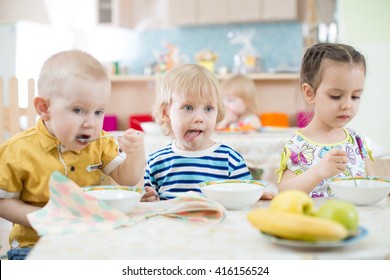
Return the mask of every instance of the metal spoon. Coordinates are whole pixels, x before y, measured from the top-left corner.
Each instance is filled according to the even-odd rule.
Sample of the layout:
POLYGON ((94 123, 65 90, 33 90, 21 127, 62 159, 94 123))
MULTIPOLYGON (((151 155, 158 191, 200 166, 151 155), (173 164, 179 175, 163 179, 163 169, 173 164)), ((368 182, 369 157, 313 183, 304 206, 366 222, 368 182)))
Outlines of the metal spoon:
MULTIPOLYGON (((102 138, 112 137, 116 137, 121 136, 123 135, 122 131, 121 133, 115 134, 107 134, 100 136, 96 138, 78 138, 77 140, 81 142, 86 143, 92 142, 102 138)), ((137 131, 133 134, 136 135, 141 134, 139 133, 141 132, 137 131)))
POLYGON ((103 135, 96 138, 78 138, 77 140, 81 142, 87 143, 88 142, 92 142, 102 138, 113 137, 114 137, 114 135, 108 134, 104 135, 103 135))
POLYGON ((355 187, 357 187, 357 183, 349 166, 347 164, 347 168, 354 182, 355 187))

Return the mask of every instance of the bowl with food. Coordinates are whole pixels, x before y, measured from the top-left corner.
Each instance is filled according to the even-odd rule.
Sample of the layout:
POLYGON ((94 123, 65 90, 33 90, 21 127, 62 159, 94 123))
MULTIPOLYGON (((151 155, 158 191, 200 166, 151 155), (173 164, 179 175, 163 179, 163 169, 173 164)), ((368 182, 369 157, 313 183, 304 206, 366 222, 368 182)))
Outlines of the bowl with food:
POLYGON ((100 186, 94 186, 84 187, 83 190, 86 194, 92 196, 98 200, 103 201, 114 208, 126 214, 130 213, 139 203, 141 199, 142 195, 142 191, 140 188, 123 186, 108 185, 100 186))
POLYGON ((235 210, 247 208, 253 205, 260 199, 264 192, 266 187, 265 183, 261 181, 251 180, 225 180, 223 181, 213 181, 200 183, 201 190, 204 195, 208 198, 216 201, 223 205, 226 209, 231 210, 235 210))
POLYGON ((336 198, 350 202, 356 205, 369 205, 374 204, 380 201, 388 196, 390 192, 390 180, 385 178, 379 177, 349 177, 347 178, 335 178, 330 181, 329 185, 336 198))

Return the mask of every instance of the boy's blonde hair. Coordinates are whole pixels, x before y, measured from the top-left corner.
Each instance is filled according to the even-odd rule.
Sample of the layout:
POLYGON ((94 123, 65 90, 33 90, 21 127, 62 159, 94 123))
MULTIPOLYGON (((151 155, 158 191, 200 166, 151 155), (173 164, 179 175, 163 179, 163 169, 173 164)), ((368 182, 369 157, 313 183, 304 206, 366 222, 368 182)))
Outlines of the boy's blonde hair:
POLYGON ((233 76, 222 82, 221 86, 222 92, 224 96, 232 96, 241 98, 244 102, 249 111, 254 114, 258 114, 258 108, 256 100, 256 88, 254 82, 249 78, 243 75, 239 74, 233 76))
POLYGON ((43 97, 48 98, 54 93, 58 93, 59 89, 63 82, 70 78, 77 78, 88 81, 106 81, 110 83, 108 76, 102 64, 96 59, 88 53, 78 50, 70 50, 68 51, 63 51, 53 55, 45 61, 41 69, 38 81, 38 95, 43 97))
POLYGON ((208 70, 204 67, 196 64, 184 64, 186 65, 179 66, 171 70, 164 75, 160 81, 157 96, 157 100, 155 109, 153 113, 153 117, 158 124, 162 126, 163 133, 166 135, 172 135, 172 130, 168 122, 164 122, 164 116, 167 115, 173 100, 176 96, 181 96, 189 100, 209 100, 217 105, 218 114, 217 115, 217 123, 221 121, 224 118, 225 110, 223 105, 222 96, 219 83, 215 76, 208 70))

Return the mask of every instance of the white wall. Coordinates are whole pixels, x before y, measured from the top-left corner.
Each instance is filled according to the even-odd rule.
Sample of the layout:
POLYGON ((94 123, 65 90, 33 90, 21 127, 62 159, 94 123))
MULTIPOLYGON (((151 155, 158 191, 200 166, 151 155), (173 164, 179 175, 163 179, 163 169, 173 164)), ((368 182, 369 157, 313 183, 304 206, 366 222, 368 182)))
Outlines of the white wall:
MULTIPOLYGON (((18 86, 22 96, 19 101, 20 106, 27 107, 27 81, 31 78, 37 79, 41 66, 48 56, 62 50, 73 48, 75 45, 74 35, 72 31, 64 28, 55 28, 46 24, 22 21, 16 22, 0 23, 0 75, 4 80, 4 89, 7 94, 8 90, 8 79, 13 76, 17 77, 19 81, 18 86)), ((7 99, 5 96, 5 102, 8 103, 7 99)))
POLYGON ((377 143, 390 150, 390 83, 389 79, 390 59, 390 18, 389 14, 390 8, 390 1, 386 0, 338 0, 339 22, 340 34, 339 38, 341 42, 350 44, 354 46, 366 56, 368 72, 365 87, 364 95, 361 101, 361 106, 357 117, 351 122, 350 126, 360 131, 377 143))
MULTIPOLYGON (((17 66, 11 66, 17 68, 21 71, 27 71, 34 62, 39 68, 42 63, 40 56, 42 51, 46 51, 45 58, 57 51, 75 48, 87 51, 103 62, 121 61, 125 63, 133 59, 140 47, 134 44, 134 32, 129 30, 115 27, 108 25, 96 25, 97 19, 97 0, 0 0, 0 28, 0 32, 10 33, 6 25, 17 26, 22 25, 21 31, 15 32, 15 36, 20 36, 18 43, 7 40, 3 33, 0 33, 0 59, 4 56, 8 58, 12 48, 18 47, 17 54, 17 61, 11 61, 22 64, 24 59, 28 59, 28 63, 24 63, 24 69, 17 66), (34 55, 40 57, 35 59, 34 55)), ((14 69, 0 65, 0 76, 9 76, 8 73, 16 74, 14 69), (2 73, 2 68, 8 69, 7 73, 2 73)))
POLYGON ((46 7, 45 6, 44 0, 0 0, 0 21, 13 21, 22 20, 33 21, 43 23, 49 23, 49 19, 46 7))
POLYGON ((85 27, 95 25, 97 17, 97 0, 19 0, 0 0, 0 21, 17 21, 21 20, 47 24, 65 27, 85 27))

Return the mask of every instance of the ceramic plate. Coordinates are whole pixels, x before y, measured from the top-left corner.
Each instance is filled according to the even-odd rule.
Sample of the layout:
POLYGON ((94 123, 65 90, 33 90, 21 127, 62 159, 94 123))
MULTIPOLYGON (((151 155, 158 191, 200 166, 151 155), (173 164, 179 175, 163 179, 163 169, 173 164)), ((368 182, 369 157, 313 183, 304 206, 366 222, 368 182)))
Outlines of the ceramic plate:
POLYGON ((306 241, 292 240, 280 238, 261 232, 261 233, 265 238, 273 243, 280 245, 288 246, 292 247, 311 248, 327 248, 340 247, 352 244, 357 242, 365 238, 368 234, 368 230, 363 227, 359 227, 358 232, 355 236, 339 241, 330 241, 312 242, 306 241))

